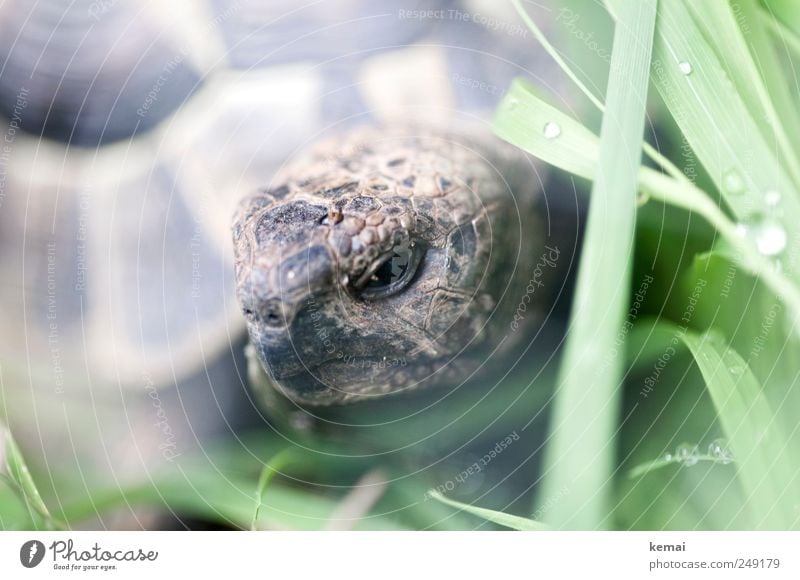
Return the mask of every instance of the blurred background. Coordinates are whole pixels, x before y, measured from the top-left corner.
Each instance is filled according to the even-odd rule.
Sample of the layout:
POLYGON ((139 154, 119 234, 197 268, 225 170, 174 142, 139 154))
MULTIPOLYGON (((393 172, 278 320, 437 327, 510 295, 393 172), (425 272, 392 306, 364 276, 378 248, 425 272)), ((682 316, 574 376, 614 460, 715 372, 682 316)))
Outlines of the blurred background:
MULTIPOLYGON (((421 123, 482 122, 490 132, 493 112, 516 76, 531 80, 547 100, 598 134, 601 116, 545 52, 509 2, 490 0, 182 0, 164 3, 135 0, 1 0, 0 19, 0 422, 10 429, 2 457, 13 465, 26 462, 43 501, 24 500, 9 480, 0 477, 0 529, 68 528, 83 529, 485 529, 499 526, 435 500, 430 489, 467 503, 546 521, 549 508, 569 497, 569 488, 538 496, 542 459, 590 185, 535 162, 545 184, 542 207, 551 237, 563 251, 544 311, 546 322, 496 380, 454 390, 275 418, 260 409, 250 394, 243 319, 235 302, 229 222, 240 197, 269 185, 275 172, 318 140, 359 124, 412 120, 421 123)), ((687 461, 723 435, 702 377, 688 353, 647 347, 646 340, 625 375, 612 528, 747 528, 731 461, 687 461), (658 473, 630 479, 629 469, 669 455, 658 473)), ((685 210, 642 197, 639 209, 630 304, 637 323, 652 318, 696 329, 719 328, 743 352, 759 347, 754 368, 775 382, 771 396, 792 408, 791 367, 784 354, 797 338, 780 323, 757 343, 765 320, 781 319, 776 299, 754 278, 728 261, 712 228, 685 210), (771 375, 780 358, 785 374, 771 375)), ((611 57, 612 19, 599 1, 543 0, 522 3, 579 78, 597 95, 603 95, 611 57)), ((654 90, 645 138, 676 163, 691 181, 715 196, 715 176, 708 174, 654 90)), ((791 5, 773 1, 789 30, 799 22, 791 5)))
MULTIPOLYGON (((0 7, 0 109, 3 138, 0 162, 0 251, 2 318, 0 361, 2 420, 13 434, 56 521, 73 527, 146 529, 166 527, 247 527, 256 482, 265 462, 289 447, 295 451, 291 470, 272 485, 258 527, 461 527, 481 524, 425 498, 425 489, 446 483, 512 433, 514 445, 487 470, 472 475, 455 496, 491 491, 493 505, 528 504, 548 382, 544 377, 560 331, 558 319, 530 345, 533 356, 506 382, 457 393, 448 399, 419 397, 368 410, 360 406, 335 412, 320 434, 301 413, 281 428, 257 407, 248 390, 243 321, 233 297, 230 221, 237 199, 269 184, 276 169, 317 140, 357 124, 408 120, 453 123, 464 117, 486 123, 515 75, 529 76, 571 108, 578 103, 559 92, 560 77, 509 4, 486 1, 314 1, 205 0, 162 3, 123 0, 5 1, 0 7)), ((0 528, 52 525, 9 499, 0 528)), ((565 230, 574 246, 578 203, 573 183, 566 195, 565 230)), ((552 16, 553 6, 534 8, 552 16)))

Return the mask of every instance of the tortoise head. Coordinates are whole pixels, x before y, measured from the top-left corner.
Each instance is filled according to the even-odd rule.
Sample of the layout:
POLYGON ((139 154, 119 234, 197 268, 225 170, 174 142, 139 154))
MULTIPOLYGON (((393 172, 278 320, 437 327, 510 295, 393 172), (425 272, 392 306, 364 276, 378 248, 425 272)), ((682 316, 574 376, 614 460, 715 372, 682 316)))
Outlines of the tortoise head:
POLYGON ((288 397, 303 404, 340 403, 442 383, 457 385, 483 361, 488 344, 500 325, 508 329, 509 318, 494 311, 509 284, 520 245, 518 223, 492 227, 492 220, 507 219, 508 202, 502 203, 503 194, 510 195, 496 169, 464 145, 433 135, 386 134, 363 130, 333 144, 324 144, 302 162, 287 168, 273 186, 241 201, 234 223, 237 293, 255 350, 274 384, 288 397))

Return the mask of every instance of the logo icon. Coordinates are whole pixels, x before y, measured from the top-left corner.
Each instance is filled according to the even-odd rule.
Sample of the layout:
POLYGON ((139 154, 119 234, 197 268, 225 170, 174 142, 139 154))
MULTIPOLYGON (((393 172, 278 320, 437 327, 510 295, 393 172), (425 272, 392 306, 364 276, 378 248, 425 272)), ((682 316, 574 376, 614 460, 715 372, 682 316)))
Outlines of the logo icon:
POLYGON ((40 564, 45 555, 45 547, 43 543, 37 540, 29 540, 23 544, 20 550, 20 560, 23 566, 27 568, 33 568, 40 564))

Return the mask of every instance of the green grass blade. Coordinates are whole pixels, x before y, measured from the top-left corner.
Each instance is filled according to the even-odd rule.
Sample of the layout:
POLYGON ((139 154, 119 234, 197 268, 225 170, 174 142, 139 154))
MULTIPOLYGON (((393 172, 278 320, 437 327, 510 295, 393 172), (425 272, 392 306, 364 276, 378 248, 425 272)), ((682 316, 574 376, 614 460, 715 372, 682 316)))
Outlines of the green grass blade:
MULTIPOLYGON (((657 459, 644 463, 640 464, 632 468, 628 473, 628 479, 637 479, 653 472, 669 466, 681 466, 685 461, 679 457, 672 457, 668 459, 664 458, 657 459)), ((702 454, 693 456, 692 460, 695 462, 707 462, 725 465, 732 463, 731 459, 724 459, 712 455, 702 454)))
MULTIPOLYGON (((795 56, 800 55, 800 37, 795 30, 790 29, 783 21, 762 10, 761 15, 766 27, 770 29, 778 44, 783 46, 788 51, 790 50, 795 53, 795 56)), ((796 87, 797 81, 796 82, 797 75, 792 76, 795 80, 794 84, 796 87)))
MULTIPOLYGON (((693 14, 695 22, 731 80, 767 143, 776 143, 782 163, 794 180, 795 185, 800 184, 800 170, 796 153, 784 127, 786 118, 794 109, 793 105, 779 114, 772 98, 785 94, 785 83, 780 83, 771 65, 763 69, 765 76, 768 70, 772 72, 772 94, 768 89, 751 52, 753 44, 749 46, 732 5, 726 2, 687 2, 687 6, 693 14)), ((752 14, 752 23, 742 19, 750 36, 762 23, 757 16, 754 0, 742 0, 735 5, 739 15, 744 19, 747 14, 752 14)), ((766 62, 774 62, 774 54, 772 60, 766 62)))
MULTIPOLYGON (((523 21, 541 46, 567 76, 598 110, 605 113, 605 105, 580 79, 573 69, 568 64, 526 11, 519 0, 512 0, 513 5, 523 21)), ((643 145, 644 152, 670 175, 676 178, 685 178, 682 172, 668 159, 646 141, 643 145)))
POLYGON ((594 133, 574 119, 546 101, 539 93, 535 85, 523 78, 518 77, 512 82, 508 94, 501 102, 496 112, 493 126, 496 134, 503 139, 529 152, 545 162, 584 178, 593 179, 597 167, 599 147, 599 139, 594 133), (560 128, 560 135, 554 139, 546 138, 544 130, 551 122, 560 128))
POLYGON ((24 503, 19 493, 16 484, 9 478, 5 476, 0 477, 0 532, 4 531, 21 530, 32 530, 41 528, 40 519, 36 513, 24 503))
MULTIPOLYGON (((731 208, 739 218, 744 218, 756 211, 766 211, 762 193, 773 190, 787 193, 784 197, 791 198, 787 210, 795 211, 798 207, 797 190, 762 134, 758 113, 750 110, 718 58, 714 46, 710 45, 685 2, 679 1, 659 3, 657 30, 653 51, 653 81, 676 123, 731 208)), ((610 10, 617 15, 621 0, 605 0, 610 10)), ((716 43, 724 35, 715 35, 716 43)))
MULTIPOLYGON (((788 135, 800 135, 800 112, 797 108, 797 101, 792 92, 790 86, 796 86, 796 76, 789 75, 779 66, 772 65, 781 62, 777 47, 780 46, 783 53, 789 56, 791 47, 778 36, 776 45, 772 37, 773 28, 770 24, 770 19, 781 26, 780 22, 769 16, 759 4, 758 0, 740 0, 737 7, 738 13, 737 19, 741 21, 741 28, 753 58, 767 88, 767 92, 780 116, 780 124, 788 135)), ((795 36, 787 30, 795 40, 795 36)), ((795 154, 799 153, 795 146, 795 154)))
POLYGON ((707 386, 735 459, 739 475, 747 496, 754 523, 758 529, 789 529, 796 525, 794 513, 800 502, 800 487, 796 484, 800 473, 796 456, 780 426, 780 422, 762 392, 761 387, 743 359, 714 334, 698 335, 687 333, 681 337, 694 356, 707 386))
MULTIPOLYGON (((498 136, 542 160, 568 172, 589 179, 594 178, 599 156, 599 139, 587 128, 540 97, 535 88, 526 80, 519 78, 514 80, 507 95, 500 103, 494 121, 494 130, 498 136), (543 128, 550 121, 562 129, 558 139, 549 140, 544 137, 543 128)), ((800 316, 800 289, 768 259, 758 253, 750 241, 740 236, 734 223, 730 221, 711 198, 688 180, 678 180, 643 166, 639 171, 639 187, 653 198, 699 214, 716 228, 729 245, 737 250, 734 257, 739 265, 759 276, 783 300, 790 306, 796 316, 800 316)))
POLYGON ((797 34, 800 35, 800 11, 797 10, 797 4, 796 0, 761 0, 761 3, 771 19, 775 19, 781 22, 783 26, 797 34))
POLYGON ((512 4, 523 21, 536 39, 548 54, 575 85, 599 110, 604 110, 604 103, 582 82, 578 76, 562 57, 529 15, 522 5, 521 0, 512 0, 512 4))
MULTIPOLYGON (((114 488, 93 490, 90 495, 65 504, 63 510, 65 520, 76 525, 114 510, 125 510, 142 506, 154 506, 168 510, 181 517, 203 519, 236 528, 249 529, 253 513, 252 479, 236 474, 218 474, 206 465, 202 473, 191 468, 182 476, 175 475, 157 476, 151 482, 114 488)), ((300 487, 284 485, 274 482, 269 488, 269 502, 264 502, 260 510, 256 528, 263 529, 321 530, 335 511, 338 501, 333 497, 300 487)), ((367 516, 357 529, 396 529, 400 527, 391 515, 380 514, 367 516)))
MULTIPOLYGON (((660 2, 653 58, 653 81, 677 125, 738 220, 747 220, 757 213, 770 214, 764 194, 774 190, 782 194, 782 208, 786 215, 800 215, 800 197, 784 166, 762 134, 760 123, 748 108, 711 47, 683 1, 660 2)), ((788 220, 784 223, 789 239, 796 239, 800 231, 800 221, 788 220)), ((792 270, 796 273, 800 256, 794 256, 792 270)))
POLYGON ((259 515, 263 500, 263 496, 267 486, 274 476, 283 469, 292 460, 292 448, 287 448, 276 454, 271 460, 264 464, 258 479, 255 495, 255 505, 251 522, 251 530, 257 530, 257 526, 259 519, 259 515))
POLYGON ((43 500, 34 482, 23 456, 10 431, 6 427, 3 434, 5 442, 4 450, 6 470, 9 478, 20 494, 25 503, 41 517, 49 528, 54 529, 64 527, 53 518, 43 500))
POLYGON ((622 362, 614 344, 627 304, 635 218, 635 202, 643 136, 651 50, 656 11, 656 1, 639 2, 630 0, 624 6, 615 30, 606 109, 603 119, 599 163, 594 184, 571 321, 553 413, 553 424, 547 449, 542 497, 550 497, 555 490, 570 489, 569 497, 550 508, 551 522, 559 527, 590 529, 602 527, 610 511, 612 475, 616 461, 613 441, 617 423, 622 362))
POLYGON ((450 499, 435 490, 431 490, 427 493, 429 497, 450 506, 474 515, 496 524, 517 530, 526 531, 541 531, 549 529, 546 525, 534 520, 484 508, 477 507, 450 499))

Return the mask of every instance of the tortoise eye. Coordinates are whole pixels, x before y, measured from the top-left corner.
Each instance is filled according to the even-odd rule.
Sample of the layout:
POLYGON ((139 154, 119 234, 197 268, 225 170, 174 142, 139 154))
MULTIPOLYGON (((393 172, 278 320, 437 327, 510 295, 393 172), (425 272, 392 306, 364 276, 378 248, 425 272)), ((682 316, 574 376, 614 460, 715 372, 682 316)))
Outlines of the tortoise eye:
POLYGON ((361 289, 361 298, 374 299, 386 297, 401 291, 408 285, 413 278, 424 252, 421 246, 412 241, 405 240, 397 244, 389 251, 380 256, 370 267, 361 278, 357 287, 361 289))

